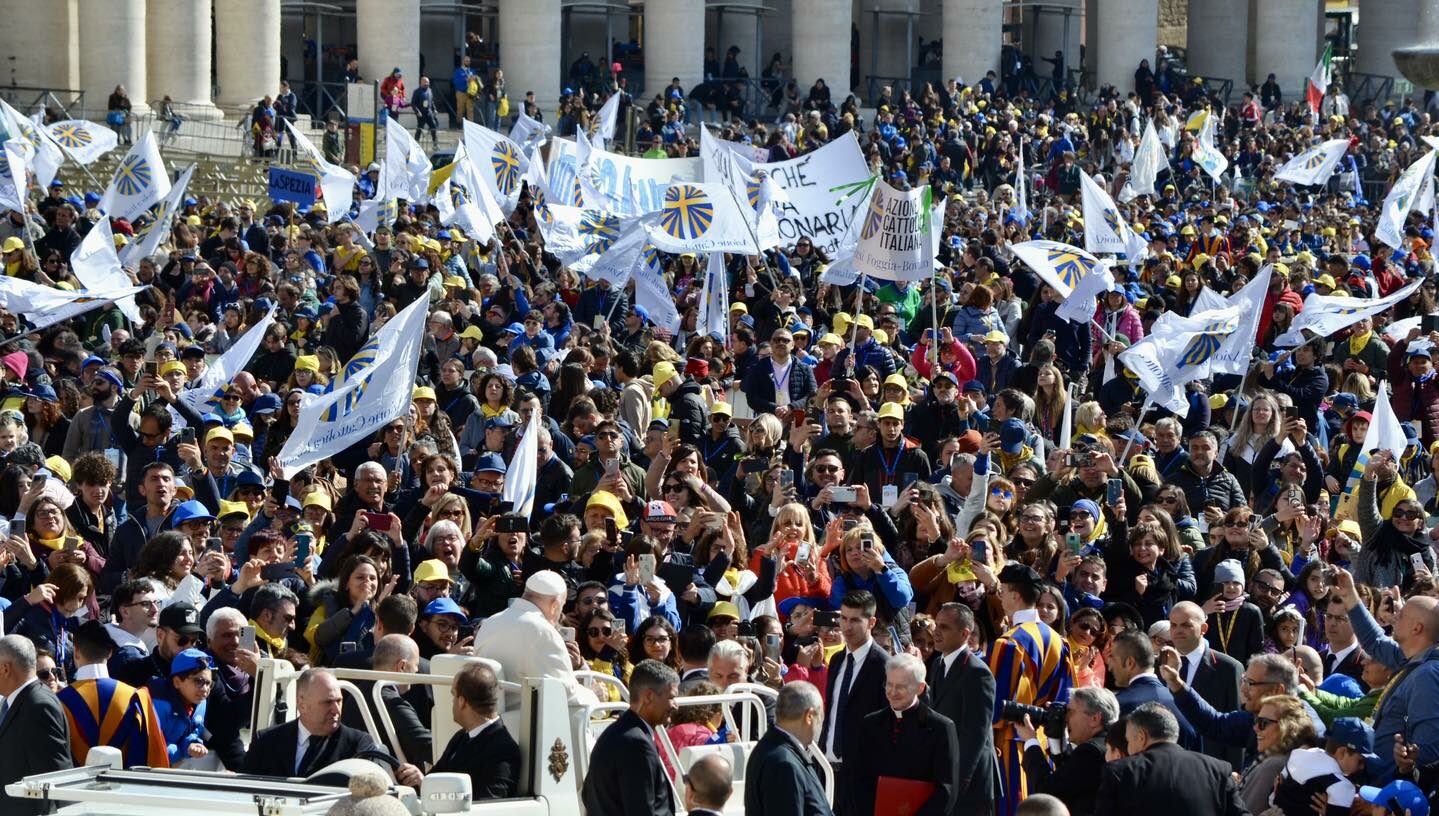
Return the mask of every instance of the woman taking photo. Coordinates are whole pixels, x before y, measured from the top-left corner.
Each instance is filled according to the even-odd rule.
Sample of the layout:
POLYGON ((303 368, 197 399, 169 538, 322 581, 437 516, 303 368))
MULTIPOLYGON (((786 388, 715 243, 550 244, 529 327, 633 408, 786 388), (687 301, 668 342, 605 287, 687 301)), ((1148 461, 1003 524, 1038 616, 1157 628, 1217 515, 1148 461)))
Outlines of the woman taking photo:
MULTIPOLYGON (((26 512, 25 531, 34 558, 43 560, 51 573, 64 564, 73 564, 84 569, 92 576, 101 574, 107 560, 72 527, 60 500, 46 492, 34 499, 26 512)), ((99 608, 95 598, 88 598, 85 604, 92 616, 98 618, 99 608)))
POLYGON ((757 548, 750 556, 750 571, 760 575, 764 569, 762 559, 776 558, 778 562, 774 600, 777 606, 792 597, 810 598, 827 605, 831 596, 832 582, 826 560, 821 554, 819 544, 815 540, 808 509, 801 503, 788 503, 779 508, 774 517, 767 543, 757 548))
POLYGON ((1358 502, 1358 516, 1364 543, 1355 563, 1355 581, 1370 586, 1386 587, 1398 585, 1406 593, 1417 574, 1411 559, 1417 554, 1431 575, 1436 573, 1434 556, 1425 535, 1423 507, 1416 501, 1407 498, 1396 503, 1388 520, 1383 519, 1377 499, 1378 484, 1395 480, 1396 472, 1392 451, 1380 450, 1371 455, 1360 482, 1358 502))
POLYGON ((869 519, 862 518, 846 532, 842 518, 834 520, 826 527, 826 550, 838 549, 838 571, 832 583, 830 595, 831 608, 839 608, 845 595, 851 591, 861 589, 869 591, 877 600, 877 627, 893 627, 900 640, 896 647, 909 644, 908 621, 911 615, 908 608, 914 597, 908 574, 898 566, 886 551, 869 519))

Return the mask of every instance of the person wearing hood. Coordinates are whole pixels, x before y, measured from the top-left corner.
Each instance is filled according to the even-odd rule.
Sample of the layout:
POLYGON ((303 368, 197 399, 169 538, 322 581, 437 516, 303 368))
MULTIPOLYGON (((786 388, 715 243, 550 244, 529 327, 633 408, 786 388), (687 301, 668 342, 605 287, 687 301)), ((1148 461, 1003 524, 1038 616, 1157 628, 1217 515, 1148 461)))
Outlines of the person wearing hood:
POLYGON ((1380 450, 1370 456, 1359 486, 1358 511, 1363 546, 1355 562, 1355 578, 1368 585, 1381 587, 1400 586, 1406 593, 1418 574, 1414 560, 1417 555, 1430 575, 1436 572, 1434 555, 1425 535, 1423 510, 1412 490, 1399 478, 1392 451, 1380 450))
POLYGON ((1331 495, 1338 495, 1346 484, 1362 450, 1362 446, 1372 419, 1372 414, 1368 411, 1355 411, 1346 418, 1340 427, 1341 432, 1331 443, 1329 462, 1325 472, 1325 485, 1331 495))
POLYGON ((1393 390, 1391 401, 1395 416, 1401 421, 1412 421, 1418 425, 1423 446, 1427 449, 1439 438, 1439 380, 1432 361, 1433 349, 1439 342, 1439 334, 1432 333, 1426 338, 1420 338, 1420 328, 1414 328, 1403 343, 1396 344, 1388 359, 1389 381, 1393 390))

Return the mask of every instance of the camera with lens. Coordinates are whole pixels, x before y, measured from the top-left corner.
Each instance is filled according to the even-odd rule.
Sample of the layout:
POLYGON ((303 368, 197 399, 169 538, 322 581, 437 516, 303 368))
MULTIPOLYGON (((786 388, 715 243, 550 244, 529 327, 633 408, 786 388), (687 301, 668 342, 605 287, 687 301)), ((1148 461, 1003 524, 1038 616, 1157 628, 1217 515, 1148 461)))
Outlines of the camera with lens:
POLYGON ((1007 721, 1021 723, 1027 715, 1036 728, 1042 727, 1050 737, 1059 738, 1064 732, 1066 727, 1067 703, 1060 702, 1052 703, 1047 707, 1030 705, 1012 701, 1005 701, 1001 710, 1001 718, 1007 721))

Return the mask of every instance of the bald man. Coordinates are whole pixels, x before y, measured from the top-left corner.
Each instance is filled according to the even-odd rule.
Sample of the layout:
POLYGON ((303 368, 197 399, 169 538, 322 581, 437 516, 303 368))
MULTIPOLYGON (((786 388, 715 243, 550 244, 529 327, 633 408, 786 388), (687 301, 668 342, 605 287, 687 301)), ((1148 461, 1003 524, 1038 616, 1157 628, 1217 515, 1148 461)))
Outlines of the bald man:
MULTIPOLYGON (((1230 656, 1209 647, 1205 634, 1208 630, 1207 617, 1200 606, 1186 600, 1175 605, 1169 614, 1170 636, 1174 648, 1180 655, 1180 676, 1198 695, 1217 711, 1232 711, 1240 708, 1240 682, 1244 669, 1243 665, 1230 656)), ((1201 750, 1209 756, 1230 762, 1236 771, 1242 770, 1243 754, 1242 748, 1211 739, 1206 739, 1201 736, 1201 750)))
POLYGON ((1376 759, 1369 769, 1372 778, 1389 779, 1395 774, 1394 748, 1396 737, 1411 746, 1418 745, 1417 763, 1422 766, 1439 761, 1439 647, 1439 600, 1426 596, 1417 596, 1405 602, 1394 623, 1392 636, 1387 636, 1359 598, 1351 573, 1338 568, 1334 589, 1345 605, 1353 629, 1365 654, 1396 671, 1396 678, 1387 689, 1373 715, 1376 759))
POLYGON ((719 754, 709 754, 698 759, 690 768, 685 779, 684 804, 689 816, 721 816, 733 789, 733 771, 729 761, 719 754))

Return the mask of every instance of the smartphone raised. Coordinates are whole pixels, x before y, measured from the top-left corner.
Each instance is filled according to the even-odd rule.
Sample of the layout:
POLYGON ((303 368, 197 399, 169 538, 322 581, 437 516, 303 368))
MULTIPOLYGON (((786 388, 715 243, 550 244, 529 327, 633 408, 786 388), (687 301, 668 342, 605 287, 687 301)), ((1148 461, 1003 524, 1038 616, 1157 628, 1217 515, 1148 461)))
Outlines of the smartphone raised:
POLYGON ((1439 331, 1439 313, 1424 315, 1421 319, 1421 329, 1426 334, 1439 331))
POLYGON ((366 526, 371 529, 381 532, 388 532, 392 524, 392 520, 390 514, 377 513, 365 511, 366 526))
POLYGON ((296 543, 296 549, 294 563, 297 568, 304 568, 308 562, 313 544, 314 536, 309 533, 300 533, 293 536, 296 543))
POLYGON ((82 545, 82 539, 75 536, 65 537, 63 546, 65 551, 72 552, 79 550, 82 545))
POLYGON ((656 557, 652 554, 643 554, 638 557, 639 573, 639 581, 642 586, 650 584, 655 578, 657 563, 656 557))
POLYGON ((607 517, 604 521, 607 542, 612 547, 618 546, 619 542, 619 534, 617 522, 611 517, 607 517))
POLYGON ((257 643, 257 637, 255 627, 247 625, 241 628, 239 640, 239 648, 251 652, 258 652, 257 643))
POLYGON ((205 550, 207 552, 222 552, 223 549, 222 538, 212 536, 207 539, 205 550))
POLYGON ((1071 554, 1078 555, 1083 548, 1083 543, 1082 538, 1078 532, 1070 532, 1065 535, 1066 547, 1071 554))
POLYGON ((575 642, 576 638, 576 628, 569 626, 560 626, 559 631, 563 640, 566 642, 575 642))
POLYGON ((196 444, 197 439, 196 430, 192 427, 187 427, 180 430, 178 436, 178 440, 179 444, 196 444))
POLYGON ((780 658, 781 642, 781 637, 776 634, 767 634, 764 639, 764 656, 769 659, 777 662, 780 658))
POLYGON ((918 479, 920 475, 916 472, 903 472, 900 477, 899 487, 901 491, 908 490, 918 479))
POLYGON ((158 377, 159 373, 159 363, 155 360, 152 359, 145 361, 145 375, 153 377, 158 377))
POLYGON ((789 469, 779 470, 778 476, 780 489, 786 489, 791 488, 794 484, 795 477, 793 471, 789 469))
POLYGON ((1106 499, 1107 503, 1111 508, 1115 505, 1122 499, 1123 493, 1123 481, 1119 478, 1112 478, 1107 481, 1106 494, 1106 499))

